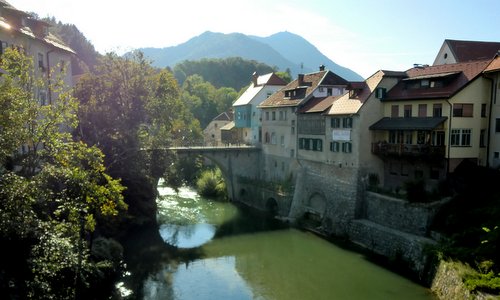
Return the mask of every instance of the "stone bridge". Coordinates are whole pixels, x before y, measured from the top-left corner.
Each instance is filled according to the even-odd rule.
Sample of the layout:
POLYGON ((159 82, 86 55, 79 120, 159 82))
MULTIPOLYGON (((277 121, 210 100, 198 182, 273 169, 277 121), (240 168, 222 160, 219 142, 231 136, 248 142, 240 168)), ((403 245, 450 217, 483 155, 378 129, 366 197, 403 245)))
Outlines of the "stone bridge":
POLYGON ((178 156, 193 155, 201 155, 213 162, 221 171, 225 181, 229 198, 232 200, 238 200, 238 179, 243 177, 256 179, 259 178, 260 170, 261 148, 253 146, 243 145, 229 145, 227 146, 201 146, 179 147, 171 147, 167 149, 176 152, 178 156))

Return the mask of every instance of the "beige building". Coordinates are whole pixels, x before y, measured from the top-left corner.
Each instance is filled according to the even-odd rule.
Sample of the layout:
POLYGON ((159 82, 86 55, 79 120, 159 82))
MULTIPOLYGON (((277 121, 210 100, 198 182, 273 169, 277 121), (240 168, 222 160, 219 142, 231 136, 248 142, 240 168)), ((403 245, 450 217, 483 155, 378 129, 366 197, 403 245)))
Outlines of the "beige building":
POLYGON ((434 61, 433 66, 447 64, 453 64, 481 60, 488 60, 494 57, 500 49, 500 42, 467 41, 446 39, 443 43, 434 61))
POLYGON ((481 75, 489 60, 463 63, 429 66, 419 66, 405 72, 407 77, 400 81, 380 99, 383 106, 383 117, 369 127, 373 132, 372 152, 384 161, 384 187, 389 188, 399 188, 405 181, 423 179, 427 184, 427 189, 432 189, 464 160, 472 161, 480 165, 486 165, 486 151, 490 89, 490 83, 481 75))
MULTIPOLYGON (((318 72, 306 74, 299 74, 297 79, 291 82, 283 88, 262 102, 258 107, 262 112, 262 133, 263 137, 262 148, 266 159, 264 172, 265 178, 271 180, 284 180, 291 175, 291 160, 309 156, 308 151, 318 151, 323 148, 324 138, 324 125, 319 132, 311 132, 307 133, 305 127, 312 125, 307 116, 299 116, 298 110, 310 103, 332 96, 338 96, 344 93, 347 81, 322 66, 318 72), (304 121, 300 138, 307 139, 306 144, 299 144, 299 134, 299 121, 304 121)), ((322 116, 318 122, 325 124, 322 116)))
POLYGON ((489 82, 491 89, 490 107, 489 114, 489 137, 487 151, 488 166, 496 169, 500 168, 500 56, 496 55, 492 62, 488 65, 483 73, 485 77, 489 82))
MULTIPOLYGON (((6 0, 0 0, 0 55, 8 47, 14 47, 20 49, 33 58, 35 69, 35 76, 44 78, 49 81, 53 81, 60 76, 68 87, 73 87, 71 64, 71 57, 76 53, 49 31, 49 24, 43 21, 35 19, 29 14, 12 7, 6 0)), ((39 89, 36 93, 39 100, 42 105, 49 104, 58 97, 51 90, 39 89)))

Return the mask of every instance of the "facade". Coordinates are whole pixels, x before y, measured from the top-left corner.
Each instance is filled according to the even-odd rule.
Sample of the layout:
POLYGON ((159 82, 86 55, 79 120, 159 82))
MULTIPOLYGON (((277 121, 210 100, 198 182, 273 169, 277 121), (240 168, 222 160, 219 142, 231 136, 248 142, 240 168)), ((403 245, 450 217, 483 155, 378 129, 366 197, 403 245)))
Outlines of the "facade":
POLYGON ((432 189, 464 160, 469 160, 481 165, 486 165, 486 151, 490 89, 490 83, 480 74, 490 62, 486 60, 463 63, 429 66, 420 66, 406 71, 407 77, 401 80, 380 99, 383 106, 383 117, 368 128, 373 131, 374 141, 371 151, 384 161, 384 188, 398 189, 407 181, 422 179, 427 183, 427 189, 432 189))
POLYGON ((358 170, 360 176, 365 177, 369 174, 375 174, 383 182, 383 162, 374 155, 371 150, 371 144, 374 138, 371 131, 367 128, 373 123, 380 119, 383 113, 383 108, 379 99, 385 95, 386 91, 392 88, 401 78, 405 76, 405 72, 399 72, 380 70, 368 78, 363 82, 353 82, 348 85, 348 93, 346 93, 334 101, 332 105, 325 114, 326 136, 325 134, 326 154, 325 162, 337 168, 350 168, 358 170))
POLYGON ((205 145, 210 146, 219 146, 223 144, 221 130, 227 125, 232 123, 234 128, 233 115, 232 109, 228 111, 221 113, 212 120, 203 131, 205 145))
POLYGON ((498 54, 486 68, 483 74, 491 86, 491 92, 489 116, 489 130, 487 150, 487 162, 489 167, 497 169, 500 168, 500 56, 498 54))
MULTIPOLYGON (((0 55, 8 47, 14 47, 22 50, 28 55, 32 57, 35 65, 35 76, 40 77, 44 77, 49 81, 54 78, 61 77, 66 85, 70 87, 73 86, 71 64, 71 57, 76 53, 49 31, 49 24, 43 21, 35 19, 29 14, 19 10, 10 5, 6 0, 0 0, 0 55)), ((51 104, 57 97, 51 90, 40 90, 36 91, 41 105, 51 104)))
POLYGON ((260 110, 256 109, 260 103, 269 97, 286 84, 283 80, 273 73, 258 76, 255 72, 252 77, 252 83, 245 91, 235 102, 233 106, 235 118, 235 127, 238 133, 238 140, 243 143, 256 145, 262 143, 261 120, 260 110))
MULTIPOLYGON (((339 76, 321 66, 319 72, 304 74, 299 74, 297 79, 293 81, 264 101, 258 107, 262 112, 262 133, 263 137, 262 146, 266 159, 264 170, 265 178, 271 180, 284 180, 291 176, 292 162, 301 155, 312 156, 308 151, 323 149, 324 135, 324 126, 318 125, 319 131, 309 134, 311 129, 305 128, 312 126, 308 118, 315 119, 320 124, 324 124, 324 118, 315 109, 309 110, 307 105, 314 107, 326 98, 343 94, 347 85, 347 81, 339 76), (299 121, 302 121, 301 133, 299 138, 299 121), (304 107, 303 113, 298 112, 304 107), (304 144, 299 144, 300 140, 304 144)), ((328 106, 323 108, 324 111, 328 106)))

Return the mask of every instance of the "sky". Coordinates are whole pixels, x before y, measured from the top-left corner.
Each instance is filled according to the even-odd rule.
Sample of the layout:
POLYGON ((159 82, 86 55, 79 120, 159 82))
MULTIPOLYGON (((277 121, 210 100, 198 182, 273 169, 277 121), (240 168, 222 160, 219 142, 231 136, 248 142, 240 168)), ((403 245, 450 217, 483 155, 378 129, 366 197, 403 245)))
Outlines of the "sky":
POLYGON ((356 72, 365 78, 381 69, 386 70, 404 71, 416 64, 431 64, 445 39, 488 41, 500 42, 500 0, 422 0, 418 1, 392 0, 202 0, 134 0, 6 0, 17 9, 35 13, 42 17, 53 16, 61 22, 75 24, 100 53, 113 52, 120 54, 141 47, 166 47, 178 45, 206 31, 229 33, 237 32, 264 37, 279 32, 288 31, 302 36, 333 61, 356 72))

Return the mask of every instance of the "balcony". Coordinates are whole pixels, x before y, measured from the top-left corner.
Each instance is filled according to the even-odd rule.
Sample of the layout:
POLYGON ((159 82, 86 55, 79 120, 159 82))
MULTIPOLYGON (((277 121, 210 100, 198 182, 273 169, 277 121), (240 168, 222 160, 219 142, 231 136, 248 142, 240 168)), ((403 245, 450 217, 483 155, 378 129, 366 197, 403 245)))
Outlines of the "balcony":
POLYGON ((395 156, 418 157, 426 157, 445 158, 445 146, 436 146, 425 144, 420 144, 416 145, 412 144, 400 144, 378 143, 372 143, 372 153, 381 156, 395 156))

